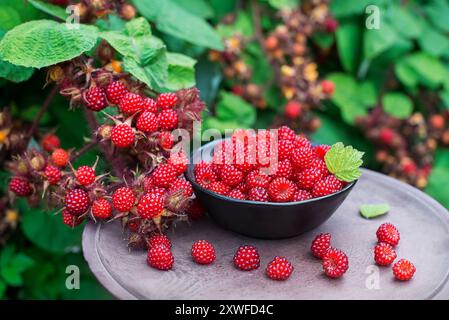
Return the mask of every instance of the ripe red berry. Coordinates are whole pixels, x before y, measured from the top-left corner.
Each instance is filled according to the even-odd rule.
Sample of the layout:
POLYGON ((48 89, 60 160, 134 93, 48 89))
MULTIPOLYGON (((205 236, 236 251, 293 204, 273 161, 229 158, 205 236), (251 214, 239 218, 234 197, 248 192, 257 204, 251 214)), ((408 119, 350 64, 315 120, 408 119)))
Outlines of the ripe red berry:
POLYGON ((385 266, 389 265, 396 259, 397 255, 392 246, 389 244, 381 242, 382 243, 377 244, 374 250, 374 259, 377 264, 381 266, 385 266))
POLYGON ((285 280, 290 276, 294 269, 291 263, 285 258, 276 256, 272 261, 268 263, 266 270, 266 273, 269 278, 276 280, 285 280))
POLYGON ((294 194, 292 200, 293 201, 303 201, 308 200, 313 198, 313 197, 311 193, 305 190, 297 190, 294 194))
POLYGON ((248 245, 244 245, 239 247, 234 256, 233 260, 235 267, 239 269, 244 271, 248 271, 253 270, 259 268, 260 264, 260 257, 256 247, 248 245))
POLYGON ((82 189, 73 189, 66 194, 65 199, 65 207, 69 213, 74 215, 79 216, 85 213, 90 208, 91 202, 90 198, 87 192, 82 189))
POLYGON ((142 196, 139 200, 137 207, 137 213, 144 219, 152 219, 157 217, 161 215, 163 211, 164 207, 164 203, 163 199, 159 194, 151 193, 147 193, 142 196))
POLYGON ((158 141, 161 148, 165 150, 170 150, 173 146, 175 137, 174 139, 174 137, 172 133, 168 131, 162 131, 158 136, 158 141))
POLYGON ((173 110, 171 109, 167 109, 169 110, 163 110, 159 113, 158 117, 160 126, 163 130, 170 130, 175 129, 178 125, 178 117, 177 113, 173 110))
POLYGON ((103 198, 102 198, 95 200, 92 205, 92 213, 95 218, 102 219, 107 219, 111 217, 112 215, 112 206, 109 201, 103 198))
POLYGON ((221 169, 220 174, 220 175, 222 182, 231 187, 233 187, 237 185, 242 182, 243 178, 243 173, 232 165, 225 164, 221 169))
POLYGON ((89 166, 81 166, 76 170, 75 175, 77 180, 80 184, 84 186, 88 186, 92 184, 95 180, 96 177, 95 172, 93 168, 89 166))
POLYGON ((286 160, 291 158, 291 155, 294 148, 293 142, 289 140, 280 140, 278 143, 278 156, 279 160, 286 160))
POLYGON ((178 103, 178 98, 176 94, 174 93, 161 93, 157 98, 157 106, 161 108, 163 110, 167 109, 172 108, 178 103))
POLYGON ((147 133, 149 133, 157 131, 159 127, 158 117, 153 113, 148 111, 143 111, 138 117, 136 123, 136 128, 142 132, 147 133))
POLYGON ((330 33, 334 33, 338 27, 338 21, 336 20, 332 17, 327 17, 325 20, 325 28, 326 32, 330 33))
POLYGON ((342 183, 333 175, 329 175, 321 180, 315 183, 315 184, 312 190, 312 193, 314 197, 321 197, 327 195, 332 194, 342 189, 342 183))
POLYGON ((193 194, 193 190, 192 186, 190 182, 182 178, 176 178, 170 186, 168 190, 170 192, 174 192, 179 190, 183 190, 183 195, 186 197, 191 197, 193 194))
POLYGON ((150 98, 145 98, 143 101, 143 110, 154 113, 157 113, 158 110, 156 101, 150 98))
POLYGON ((258 187, 267 188, 271 180, 270 176, 266 174, 258 169, 257 169, 253 171, 252 171, 247 175, 246 180, 246 181, 248 188, 253 188, 258 187))
POLYGON ((113 194, 112 198, 112 202, 115 209, 120 212, 129 212, 133 207, 136 201, 136 198, 132 189, 128 187, 121 187, 116 190, 113 194))
POLYGON ((107 107, 108 104, 106 98, 105 90, 99 87, 91 87, 91 88, 84 92, 84 101, 87 108, 93 111, 99 111, 107 107))
POLYGON ((305 136, 301 135, 297 135, 294 140, 293 143, 295 149, 300 148, 312 148, 312 144, 311 143, 305 136))
POLYGON ((293 196, 297 189, 296 185, 291 181, 285 178, 281 177, 282 178, 276 178, 269 184, 268 191, 271 200, 275 202, 287 202, 291 200, 293 196))
POLYGON ((303 147, 299 148, 294 148, 292 151, 291 157, 292 163, 295 167, 303 169, 304 168, 308 167, 316 156, 312 148, 310 147, 303 147))
POLYGON ((381 129, 379 133, 379 138, 381 142, 388 146, 392 145, 394 141, 396 136, 395 132, 391 129, 387 127, 385 127, 381 129))
POLYGON ((195 262, 199 264, 210 264, 214 261, 216 257, 215 254, 215 250, 212 244, 204 240, 199 240, 193 244, 191 250, 191 254, 195 262))
POLYGON ((248 200, 255 201, 264 202, 268 202, 269 198, 269 196, 267 190, 261 187, 254 187, 256 188, 251 188, 248 193, 248 200))
POLYGON ((241 200, 245 200, 246 198, 245 194, 241 192, 241 191, 237 189, 233 189, 226 195, 229 197, 235 199, 241 200))
POLYGON ((331 235, 328 233, 322 233, 318 235, 317 235, 313 241, 311 245, 311 251, 314 256, 318 258, 322 259, 327 250, 330 248, 331 244, 331 235))
POLYGON ((68 226, 72 228, 82 223, 84 219, 84 217, 81 217, 71 214, 68 210, 64 209, 62 211, 62 215, 63 223, 68 226))
POLYGON ((286 117, 294 120, 300 117, 302 113, 302 107, 300 103, 296 101, 290 101, 286 104, 285 109, 285 111, 284 112, 286 117))
POLYGON ((159 246, 164 246, 169 249, 171 249, 172 244, 168 237, 166 235, 158 233, 154 233, 156 234, 152 234, 149 238, 147 244, 148 249, 151 249, 152 247, 159 246))
POLYGON ((135 134, 133 128, 130 126, 126 124, 120 124, 118 125, 113 127, 111 134, 111 140, 113 144, 117 147, 121 148, 125 148, 131 146, 134 142, 135 138, 135 134))
POLYGON ((349 266, 348 259, 345 253, 338 249, 333 248, 329 248, 324 254, 322 258, 322 263, 323 269, 326 275, 331 278, 338 278, 342 276, 347 270, 349 266))
POLYGON ((110 83, 106 89, 106 94, 108 99, 111 104, 118 105, 120 102, 122 98, 128 91, 124 83, 120 81, 115 81, 110 83))
POLYGON ((60 147, 60 140, 56 135, 52 134, 47 134, 43 136, 41 143, 43 149, 48 152, 51 152, 56 149, 60 147))
POLYGON ((416 270, 415 266, 409 261, 405 259, 400 259, 400 260, 396 262, 393 266, 393 273, 396 279, 400 280, 401 281, 406 281, 410 280, 413 276, 416 270))
POLYGON ((223 183, 219 181, 215 182, 212 182, 208 187, 209 190, 215 193, 222 195, 226 195, 231 190, 230 187, 223 183))
POLYGON ((134 93, 128 92, 122 98, 119 104, 119 107, 121 111, 122 112, 129 115, 141 111, 143 107, 143 98, 139 95, 134 93))
POLYGON ((331 95, 333 94, 335 90, 335 86, 333 82, 328 80, 323 80, 321 83, 321 87, 324 94, 331 95))
POLYGON ((312 189, 316 182, 320 181, 323 177, 324 175, 322 171, 313 167, 311 167, 303 170, 297 174, 297 183, 299 188, 308 190, 312 189))
POLYGON ((60 169, 56 167, 51 165, 47 165, 44 171, 44 174, 46 178, 50 185, 55 185, 60 181, 62 176, 61 171, 60 169))
POLYGON ((163 245, 157 245, 159 246, 154 246, 148 251, 147 258, 147 263, 152 267, 161 270, 170 270, 173 266, 174 262, 174 258, 172 253, 171 253, 170 249, 163 245))
POLYGON ((328 170, 326 163, 322 159, 318 158, 315 158, 309 166, 315 168, 319 170, 323 173, 323 177, 329 175, 330 173, 328 170))
POLYGON ((292 142, 294 141, 296 135, 294 131, 295 130, 293 130, 287 126, 283 126, 279 128, 277 132, 278 134, 278 139, 281 140, 288 140, 292 142))
POLYGON ((324 160, 324 158, 326 154, 331 148, 331 146, 322 144, 315 147, 314 149, 316 153, 319 157, 320 159, 324 160))
POLYGON ((54 150, 51 156, 53 162, 56 166, 61 167, 65 167, 68 163, 69 159, 69 155, 67 151, 64 150, 59 148, 59 149, 54 150))
POLYGON ((175 169, 178 175, 180 175, 184 173, 187 169, 189 162, 189 160, 186 155, 183 151, 178 151, 180 152, 172 153, 170 156, 167 162, 169 164, 175 169))
POLYGON ((399 243, 400 238, 400 234, 398 230, 393 224, 389 223, 384 223, 382 224, 381 224, 376 232, 376 236, 377 236, 379 242, 384 242, 394 247, 395 246, 399 243))
POLYGON ((32 191, 32 188, 29 182, 25 178, 19 177, 14 177, 10 180, 9 185, 9 190, 16 194, 17 196, 21 197, 25 197, 31 195, 32 191))
POLYGON ((200 185, 205 188, 208 188, 210 184, 215 183, 218 179, 217 175, 215 172, 212 168, 212 166, 208 164, 207 166, 202 167, 196 166, 194 171, 195 177, 196 182, 200 185))
POLYGON ((154 171, 153 171, 151 175, 153 183, 156 186, 168 188, 174 181, 178 175, 178 174, 175 168, 171 165, 167 163, 159 165, 154 171))

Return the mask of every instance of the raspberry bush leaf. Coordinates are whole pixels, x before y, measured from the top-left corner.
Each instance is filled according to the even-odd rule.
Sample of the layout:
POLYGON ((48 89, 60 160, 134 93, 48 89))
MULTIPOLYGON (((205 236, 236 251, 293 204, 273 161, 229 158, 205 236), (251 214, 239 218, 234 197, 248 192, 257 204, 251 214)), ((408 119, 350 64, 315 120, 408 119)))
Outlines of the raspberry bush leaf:
POLYGON ((385 214, 389 212, 390 210, 390 206, 386 203, 382 204, 364 204, 360 206, 360 214, 365 218, 369 219, 377 217, 385 214))
POLYGON ((361 175, 360 167, 363 163, 362 156, 363 158, 364 153, 357 150, 351 146, 345 146, 340 142, 333 145, 330 150, 326 153, 325 160, 328 170, 338 178, 339 180, 347 182, 351 182, 358 179, 361 175))
POLYGON ((195 86, 196 82, 195 77, 194 67, 197 61, 185 55, 176 53, 167 53, 168 63, 168 78, 165 84, 165 88, 173 91, 191 87, 195 86))
POLYGON ((28 80, 32 75, 34 73, 34 69, 32 68, 28 68, 14 65, 6 61, 2 60, 0 60, 0 77, 8 80, 14 82, 20 82, 28 80))
POLYGON ((27 67, 41 68, 70 60, 93 48, 96 43, 98 35, 97 28, 93 26, 81 25, 77 28, 69 29, 66 24, 59 23, 49 20, 37 20, 21 24, 8 32, 4 37, 0 43, 0 56, 5 60, 15 65, 27 67))
POLYGON ((68 16, 67 12, 62 7, 49 3, 39 0, 28 0, 29 3, 37 9, 50 15, 60 19, 65 20, 68 16))

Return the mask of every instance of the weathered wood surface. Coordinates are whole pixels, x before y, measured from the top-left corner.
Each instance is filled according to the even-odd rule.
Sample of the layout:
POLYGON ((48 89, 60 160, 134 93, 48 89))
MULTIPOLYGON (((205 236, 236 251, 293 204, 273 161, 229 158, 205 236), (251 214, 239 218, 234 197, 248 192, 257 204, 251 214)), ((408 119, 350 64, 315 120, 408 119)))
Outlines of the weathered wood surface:
POLYGON ((102 284, 118 299, 356 299, 449 299, 449 214, 441 205, 423 193, 401 182, 365 169, 364 175, 346 201, 328 221, 317 229, 295 238, 280 240, 261 240, 249 238, 224 230, 208 219, 189 224, 181 223, 167 235, 172 239, 175 264, 174 270, 166 272, 154 270, 146 265, 146 253, 142 251, 128 252, 119 225, 115 223, 99 225, 90 224, 86 226, 83 236, 83 251, 91 269, 102 284), (400 230, 401 240, 397 249, 398 257, 410 259, 417 269, 414 279, 406 284, 393 279, 391 268, 385 267, 379 268, 379 289, 367 287, 373 262, 373 248, 376 242, 375 231, 380 224, 387 221, 394 223, 400 230), (322 272, 320 262, 311 256, 309 249, 312 240, 319 232, 330 232, 333 237, 333 245, 345 251, 349 258, 350 268, 343 278, 332 280, 326 278, 322 272), (258 247, 261 257, 261 269, 249 272, 239 271, 232 266, 232 257, 240 244, 252 244, 258 247), (286 256, 294 265, 295 269, 289 280, 282 282, 270 280, 264 275, 265 265, 276 255, 286 256), (190 258, 190 247, 197 239, 206 239, 215 245, 217 258, 214 264, 207 266, 196 265, 190 258), (358 209, 361 204, 387 202, 391 205, 391 213, 373 220, 366 220, 359 215, 358 209))

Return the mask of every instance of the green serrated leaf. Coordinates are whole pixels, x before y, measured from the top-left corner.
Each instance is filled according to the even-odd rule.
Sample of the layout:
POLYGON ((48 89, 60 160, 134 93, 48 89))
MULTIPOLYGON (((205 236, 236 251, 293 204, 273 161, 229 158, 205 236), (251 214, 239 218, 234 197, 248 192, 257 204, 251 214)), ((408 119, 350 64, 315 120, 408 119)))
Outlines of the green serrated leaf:
POLYGON ((220 100, 216 108, 217 117, 221 120, 225 122, 235 122, 246 128, 251 127, 254 123, 256 119, 256 111, 254 107, 241 98, 235 95, 222 91, 220 95, 220 100))
POLYGON ((333 174, 340 180, 347 182, 351 182, 357 180, 361 175, 360 167, 363 163, 362 156, 363 158, 364 153, 357 150, 351 146, 347 146, 345 147, 343 143, 340 142, 333 145, 329 151, 325 154, 325 160, 328 170, 333 174))
POLYGON ((38 0, 29 0, 27 1, 37 9, 48 14, 58 18, 62 20, 65 20, 68 16, 64 8, 61 7, 53 4, 38 0))
POLYGON ((25 81, 29 79, 33 74, 34 73, 34 69, 32 68, 28 68, 14 65, 6 61, 2 60, 0 60, 0 77, 4 78, 8 80, 16 83, 25 81))
POLYGON ((174 91, 195 86, 195 72, 194 67, 197 61, 187 56, 176 53, 167 53, 168 65, 168 78, 164 85, 164 87, 170 90, 174 91))
POLYGON ((383 107, 384 111, 396 118, 400 119, 404 119, 408 118, 411 114, 413 110, 413 105, 411 99, 407 96, 401 93, 397 92, 391 92, 384 95, 383 100, 383 107))
POLYGON ((5 60, 15 65, 27 67, 41 68, 52 65, 78 57, 83 53, 92 49, 96 43, 98 34, 97 28, 93 26, 79 25, 79 28, 68 28, 66 24, 59 23, 49 20, 38 20, 22 24, 9 31, 5 36, 0 43, 0 56, 5 60))
POLYGON ((368 219, 374 218, 385 214, 389 212, 390 211, 390 207, 388 204, 384 203, 385 204, 364 204, 360 206, 360 214, 364 217, 368 219))

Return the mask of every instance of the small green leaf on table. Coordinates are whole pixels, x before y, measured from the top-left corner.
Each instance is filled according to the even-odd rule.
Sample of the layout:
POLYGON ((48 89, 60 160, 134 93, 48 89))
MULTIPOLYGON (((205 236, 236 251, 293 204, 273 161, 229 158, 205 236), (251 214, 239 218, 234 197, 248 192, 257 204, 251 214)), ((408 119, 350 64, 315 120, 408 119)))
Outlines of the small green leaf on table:
POLYGON ((385 214, 389 212, 390 208, 389 204, 385 203, 381 204, 364 204, 360 206, 360 213, 364 218, 371 219, 385 214))

